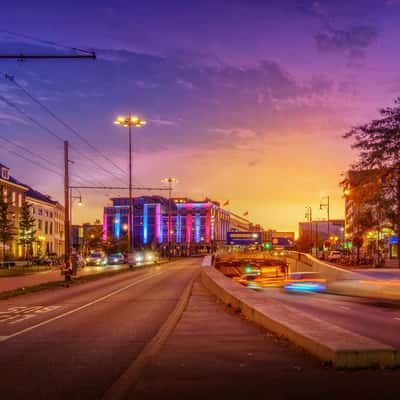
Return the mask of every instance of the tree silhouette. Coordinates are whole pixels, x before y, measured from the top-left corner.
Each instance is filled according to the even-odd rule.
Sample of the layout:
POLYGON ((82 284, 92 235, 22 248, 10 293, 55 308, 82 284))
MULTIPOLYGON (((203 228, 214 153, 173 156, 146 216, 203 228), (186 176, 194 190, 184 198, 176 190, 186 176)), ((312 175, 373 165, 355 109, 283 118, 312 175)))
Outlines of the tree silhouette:
MULTIPOLYGON (((400 97, 395 100, 393 106, 381 109, 379 118, 360 126, 355 127, 345 134, 343 137, 347 139, 353 139, 352 148, 359 151, 357 162, 352 167, 357 170, 376 170, 380 172, 380 177, 376 184, 376 188, 379 193, 381 198, 385 200, 385 205, 388 215, 392 215, 393 228, 397 231, 397 237, 400 238, 400 97)), ((400 240, 398 240, 398 264, 400 268, 400 240)))

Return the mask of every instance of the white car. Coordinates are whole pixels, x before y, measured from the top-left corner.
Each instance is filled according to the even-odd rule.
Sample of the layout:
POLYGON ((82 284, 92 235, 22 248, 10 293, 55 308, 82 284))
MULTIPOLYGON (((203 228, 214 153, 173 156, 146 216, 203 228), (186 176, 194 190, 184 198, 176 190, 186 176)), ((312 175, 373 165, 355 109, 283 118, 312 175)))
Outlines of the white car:
POLYGON ((86 264, 89 266, 102 266, 107 265, 107 258, 104 253, 98 252, 94 253, 91 253, 86 259, 86 264))
POLYGON ((339 251, 330 251, 327 256, 327 260, 333 262, 334 262, 338 261, 341 257, 341 252, 339 251))

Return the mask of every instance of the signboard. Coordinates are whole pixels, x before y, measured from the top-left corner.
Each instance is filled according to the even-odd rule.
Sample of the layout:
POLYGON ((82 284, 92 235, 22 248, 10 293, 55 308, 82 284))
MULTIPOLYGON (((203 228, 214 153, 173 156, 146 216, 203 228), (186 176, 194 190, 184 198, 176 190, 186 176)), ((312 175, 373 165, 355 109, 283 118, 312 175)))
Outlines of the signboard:
POLYGON ((262 236, 261 232, 241 232, 237 231, 239 232, 227 232, 227 244, 230 245, 239 245, 244 246, 258 244, 262 244, 262 236))
POLYGON ((272 246, 283 247, 291 247, 293 246, 293 242, 290 238, 284 237, 275 237, 273 238, 272 239, 272 246))

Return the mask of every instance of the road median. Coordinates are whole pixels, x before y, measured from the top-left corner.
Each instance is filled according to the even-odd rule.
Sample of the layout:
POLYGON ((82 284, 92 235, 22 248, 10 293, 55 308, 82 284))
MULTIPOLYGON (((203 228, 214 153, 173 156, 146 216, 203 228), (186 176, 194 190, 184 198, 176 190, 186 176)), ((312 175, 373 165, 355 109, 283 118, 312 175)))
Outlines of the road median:
POLYGON ((390 368, 400 366, 400 359, 399 352, 394 348, 378 341, 365 337, 295 310, 273 299, 268 299, 234 282, 212 267, 204 267, 201 273, 201 279, 206 288, 224 303, 240 310, 247 319, 276 334, 285 337, 326 363, 332 364, 335 368, 369 368, 373 367, 390 368))

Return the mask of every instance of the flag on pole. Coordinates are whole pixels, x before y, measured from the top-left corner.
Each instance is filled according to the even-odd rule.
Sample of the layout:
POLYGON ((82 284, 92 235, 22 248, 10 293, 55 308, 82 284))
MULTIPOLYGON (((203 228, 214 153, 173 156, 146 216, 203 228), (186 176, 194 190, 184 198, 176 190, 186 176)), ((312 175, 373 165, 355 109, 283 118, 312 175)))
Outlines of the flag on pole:
POLYGON ((247 211, 243 213, 243 216, 248 216, 249 212, 248 214, 248 211, 247 211))
POLYGON ((226 200, 223 204, 223 207, 229 205, 230 204, 230 200, 226 200))

